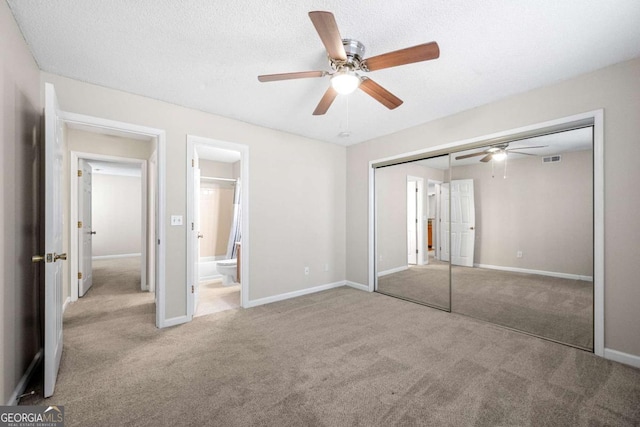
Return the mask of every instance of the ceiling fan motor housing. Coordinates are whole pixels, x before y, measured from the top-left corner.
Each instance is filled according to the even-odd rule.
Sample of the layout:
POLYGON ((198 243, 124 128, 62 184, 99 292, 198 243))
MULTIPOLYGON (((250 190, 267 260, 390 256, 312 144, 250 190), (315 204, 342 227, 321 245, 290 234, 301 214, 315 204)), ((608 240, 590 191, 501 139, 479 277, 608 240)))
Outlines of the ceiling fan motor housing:
POLYGON ((331 58, 332 65, 336 70, 340 70, 341 68, 346 67, 352 70, 356 70, 360 69, 360 65, 364 57, 365 51, 365 46, 360 42, 356 40, 350 39, 342 39, 342 41, 347 58, 345 62, 331 58))

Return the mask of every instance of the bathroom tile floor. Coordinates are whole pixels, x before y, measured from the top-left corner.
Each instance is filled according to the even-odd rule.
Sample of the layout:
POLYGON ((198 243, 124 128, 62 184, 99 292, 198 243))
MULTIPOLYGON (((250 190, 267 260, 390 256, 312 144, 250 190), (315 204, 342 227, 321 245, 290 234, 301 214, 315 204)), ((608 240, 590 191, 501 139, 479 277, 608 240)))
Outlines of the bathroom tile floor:
POLYGON ((240 284, 229 286, 224 286, 221 279, 211 280, 213 281, 200 282, 197 305, 194 316, 197 317, 211 314, 240 307, 240 284))

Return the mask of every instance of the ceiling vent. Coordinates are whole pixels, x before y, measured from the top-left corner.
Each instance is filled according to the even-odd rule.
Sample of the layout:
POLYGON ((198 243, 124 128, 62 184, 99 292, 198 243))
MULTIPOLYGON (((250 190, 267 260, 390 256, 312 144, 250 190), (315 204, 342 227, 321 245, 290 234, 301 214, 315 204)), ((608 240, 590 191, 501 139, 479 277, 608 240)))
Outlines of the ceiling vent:
POLYGON ((542 158, 542 162, 545 163, 561 162, 561 155, 554 155, 552 156, 547 156, 542 158))

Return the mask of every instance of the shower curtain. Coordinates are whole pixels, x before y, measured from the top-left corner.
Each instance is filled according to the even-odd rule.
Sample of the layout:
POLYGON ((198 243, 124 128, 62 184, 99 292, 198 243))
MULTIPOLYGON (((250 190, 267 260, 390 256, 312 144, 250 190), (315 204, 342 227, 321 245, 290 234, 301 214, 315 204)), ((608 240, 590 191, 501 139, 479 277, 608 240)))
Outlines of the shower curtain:
POLYGON ((233 205, 234 209, 231 229, 227 249, 227 259, 232 259, 237 257, 237 248, 235 243, 241 241, 241 203, 240 205, 241 197, 241 180, 238 178, 235 183, 234 198, 233 205))

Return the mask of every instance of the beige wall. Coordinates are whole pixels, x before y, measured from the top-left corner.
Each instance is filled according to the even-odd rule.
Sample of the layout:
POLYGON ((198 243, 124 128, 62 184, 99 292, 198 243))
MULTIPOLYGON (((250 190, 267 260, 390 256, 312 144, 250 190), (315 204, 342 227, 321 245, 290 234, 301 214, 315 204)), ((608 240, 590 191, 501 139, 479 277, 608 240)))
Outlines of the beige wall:
MULTIPOLYGON (((166 159, 166 254, 186 254, 186 227, 169 227, 169 215, 186 214, 186 135, 188 134, 248 145, 250 174, 249 186, 250 254, 250 286, 249 299, 256 299, 304 289, 343 280, 345 276, 345 148, 189 109, 139 96, 84 83, 42 72, 42 81, 54 83, 62 110, 163 129, 167 136, 166 159), (310 266, 310 275, 304 276, 304 266, 310 266), (329 264, 329 271, 324 271, 324 263, 329 264)), ((166 317, 171 318, 186 315, 186 256, 167 256, 166 265, 166 317)))
POLYGON ((94 173, 92 175, 92 230, 97 232, 93 239, 93 256, 103 256, 141 253, 141 208, 142 198, 140 177, 99 174, 94 173))
POLYGON ((543 163, 539 157, 528 157, 508 162, 508 179, 503 179, 503 163, 496 163, 496 178, 491 178, 491 164, 478 163, 470 166, 453 167, 452 179, 474 179, 476 223, 474 263, 571 274, 585 276, 593 276, 593 166, 592 151, 562 153, 562 161, 557 163, 543 163), (522 258, 515 257, 518 250, 524 254, 522 258))
POLYGON ((637 261, 638 245, 637 237, 640 233, 640 199, 638 191, 628 189, 640 181, 640 170, 636 161, 640 156, 640 58, 600 70, 437 120, 394 134, 349 147, 347 153, 347 280, 367 284, 368 224, 368 162, 372 160, 516 128, 598 109, 604 108, 605 258, 605 347, 640 356, 640 336, 637 325, 640 325, 640 287, 637 279, 640 275, 640 265, 637 261))
MULTIPOLYGON (((228 242, 233 219, 234 188, 230 183, 222 184, 202 179, 200 195, 200 231, 203 236, 199 241, 201 257, 226 257, 228 242)), ((240 169, 240 162, 228 163, 204 159, 200 159, 199 164, 202 176, 219 178, 234 179, 239 177, 240 169)))
POLYGON ((39 77, 40 73, 5 1, 0 3, 0 198, 3 204, 0 213, 0 367, 2 374, 0 381, 0 405, 7 404, 22 377, 42 345, 40 338, 41 334, 39 304, 43 291, 39 286, 43 265, 31 263, 31 255, 45 253, 40 240, 43 224, 39 215, 43 200, 41 191, 42 141, 40 133, 40 125, 42 106, 40 99, 39 77))
POLYGON ((200 250, 200 257, 225 257, 227 253, 228 242, 231 229, 233 223, 234 199, 234 187, 227 185, 219 185, 208 182, 201 183, 200 200, 200 232, 203 237, 199 240, 200 250))

